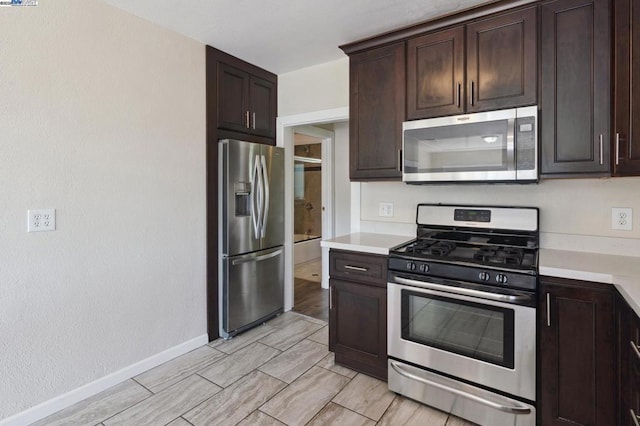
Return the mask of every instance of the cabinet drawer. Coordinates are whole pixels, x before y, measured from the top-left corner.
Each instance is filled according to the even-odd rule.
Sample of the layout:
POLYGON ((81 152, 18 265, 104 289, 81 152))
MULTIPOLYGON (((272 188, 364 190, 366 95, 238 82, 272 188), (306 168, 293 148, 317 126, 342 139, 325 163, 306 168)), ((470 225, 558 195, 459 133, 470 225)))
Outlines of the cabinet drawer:
POLYGON ((341 278, 365 283, 382 287, 386 287, 387 277, 387 256, 380 255, 366 254, 342 251, 330 250, 330 276, 334 278, 341 278))

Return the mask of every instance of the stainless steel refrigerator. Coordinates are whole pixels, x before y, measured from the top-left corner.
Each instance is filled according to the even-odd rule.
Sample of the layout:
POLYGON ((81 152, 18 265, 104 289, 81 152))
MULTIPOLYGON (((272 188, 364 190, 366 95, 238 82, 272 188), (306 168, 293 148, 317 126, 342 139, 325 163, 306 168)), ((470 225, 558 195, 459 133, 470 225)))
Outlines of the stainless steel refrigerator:
POLYGON ((220 337, 228 338, 268 319, 283 311, 284 299, 284 149, 270 146, 234 140, 220 140, 219 145, 219 286, 220 337))

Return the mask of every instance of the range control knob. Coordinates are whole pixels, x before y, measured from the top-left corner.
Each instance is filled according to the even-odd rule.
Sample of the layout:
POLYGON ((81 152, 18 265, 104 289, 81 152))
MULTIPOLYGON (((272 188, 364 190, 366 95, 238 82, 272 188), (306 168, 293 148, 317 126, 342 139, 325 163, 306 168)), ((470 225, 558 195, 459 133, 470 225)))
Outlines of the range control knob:
POLYGON ((416 264, 413 262, 407 262, 406 267, 406 269, 410 271, 414 271, 416 268, 416 264))
POLYGON ((490 278, 490 274, 487 272, 483 272, 485 271, 481 272, 480 271, 478 278, 483 281, 488 281, 490 278))
POLYGON ((508 279, 506 275, 502 274, 497 274, 496 277, 496 281, 501 284, 506 284, 508 281, 508 279))
POLYGON ((428 264, 421 264, 419 268, 420 272, 425 273, 427 273, 428 272, 430 268, 428 264))

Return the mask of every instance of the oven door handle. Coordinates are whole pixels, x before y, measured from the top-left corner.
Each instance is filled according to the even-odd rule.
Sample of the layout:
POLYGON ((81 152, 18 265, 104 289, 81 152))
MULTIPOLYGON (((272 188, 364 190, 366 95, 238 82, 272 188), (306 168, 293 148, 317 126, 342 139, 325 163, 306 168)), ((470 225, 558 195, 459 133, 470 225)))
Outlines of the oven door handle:
POLYGON ((518 295, 498 294, 476 290, 459 287, 444 285, 421 281, 404 278, 393 274, 393 280, 401 284, 409 285, 427 289, 435 290, 455 294, 482 298, 490 300, 515 303, 531 301, 533 296, 529 295, 518 295))
POLYGON ((392 360, 389 360, 391 367, 400 375, 405 377, 448 392, 455 394, 459 396, 507 413, 520 415, 532 413, 529 407, 522 405, 507 406, 458 389, 453 388, 421 377, 403 369, 401 365, 392 360))

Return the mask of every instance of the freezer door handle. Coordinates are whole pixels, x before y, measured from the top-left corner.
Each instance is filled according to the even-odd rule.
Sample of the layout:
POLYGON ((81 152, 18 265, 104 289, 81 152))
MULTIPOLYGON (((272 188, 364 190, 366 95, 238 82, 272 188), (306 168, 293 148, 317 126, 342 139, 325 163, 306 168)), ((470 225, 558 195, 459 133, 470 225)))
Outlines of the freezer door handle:
POLYGON ((269 183, 266 163, 265 156, 263 155, 261 156, 262 176, 262 183, 264 194, 262 209, 263 213, 261 223, 261 238, 264 238, 266 234, 266 227, 269 209, 270 198, 269 187, 269 183))
POLYGON ((251 257, 233 260, 231 263, 233 266, 245 263, 256 262, 270 259, 278 256, 283 253, 283 249, 282 248, 273 252, 263 255, 255 257, 251 257))

